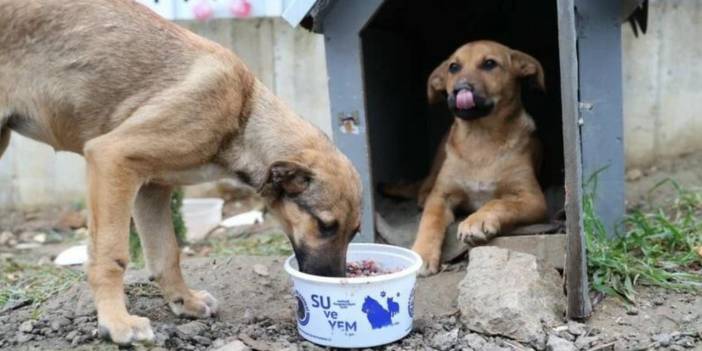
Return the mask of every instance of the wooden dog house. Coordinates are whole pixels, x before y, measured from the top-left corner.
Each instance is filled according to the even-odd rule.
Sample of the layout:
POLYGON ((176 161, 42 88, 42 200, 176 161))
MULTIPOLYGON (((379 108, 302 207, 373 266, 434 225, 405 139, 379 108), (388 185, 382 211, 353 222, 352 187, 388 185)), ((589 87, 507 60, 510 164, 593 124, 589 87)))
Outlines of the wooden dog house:
MULTIPOLYGON (((539 59, 545 69, 547 94, 525 93, 525 107, 535 117, 546 152, 541 181, 553 215, 564 208, 565 218, 561 245, 567 248, 565 271, 568 296, 568 317, 577 319, 589 316, 591 309, 588 293, 582 217, 583 185, 590 176, 598 174, 598 186, 596 196, 597 213, 608 228, 613 228, 624 214, 624 164, 622 138, 622 110, 620 26, 623 11, 638 6, 610 0, 469 1, 463 0, 422 1, 418 0, 365 0, 361 1, 295 0, 282 16, 292 23, 302 25, 324 35, 334 140, 340 149, 350 157, 361 174, 364 185, 364 208, 361 241, 377 241, 376 234, 390 215, 382 212, 397 205, 384 206, 384 200, 375 190, 378 183, 420 179, 427 173, 434 152, 451 119, 445 106, 428 106, 425 95, 427 77, 434 68, 460 45, 476 39, 492 39, 528 53, 539 59)), ((415 233, 407 233, 411 240, 415 233)))

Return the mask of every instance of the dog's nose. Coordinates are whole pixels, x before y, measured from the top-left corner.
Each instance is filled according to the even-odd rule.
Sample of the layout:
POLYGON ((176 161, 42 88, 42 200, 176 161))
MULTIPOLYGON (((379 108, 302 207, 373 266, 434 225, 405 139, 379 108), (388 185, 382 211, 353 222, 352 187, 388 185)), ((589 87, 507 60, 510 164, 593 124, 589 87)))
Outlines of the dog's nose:
POLYGON ((456 94, 460 91, 463 90, 467 90, 472 92, 475 90, 474 89, 473 85, 472 85, 467 82, 463 82, 459 81, 454 87, 454 94, 456 94))

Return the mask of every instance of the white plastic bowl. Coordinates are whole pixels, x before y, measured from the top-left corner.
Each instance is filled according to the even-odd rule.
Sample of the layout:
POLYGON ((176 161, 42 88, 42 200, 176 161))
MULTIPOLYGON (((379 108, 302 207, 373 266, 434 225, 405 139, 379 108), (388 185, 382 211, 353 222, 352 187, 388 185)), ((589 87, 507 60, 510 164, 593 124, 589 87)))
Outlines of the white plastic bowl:
POLYGON ((203 239, 207 233, 219 225, 222 220, 222 211, 224 200, 217 198, 189 198, 183 200, 182 212, 187 231, 187 241, 197 241, 203 239))
POLYGON ((297 302, 297 319, 298 331, 302 337, 317 344, 334 347, 355 348, 365 348, 391 343, 404 337, 412 330, 414 307, 414 291, 417 273, 422 263, 420 256, 410 250, 394 246, 378 244, 350 244, 347 254, 347 262, 371 259, 378 263, 383 269, 402 269, 394 273, 369 277, 342 278, 324 277, 307 274, 298 271, 296 257, 292 256, 285 261, 284 268, 292 278, 297 302))

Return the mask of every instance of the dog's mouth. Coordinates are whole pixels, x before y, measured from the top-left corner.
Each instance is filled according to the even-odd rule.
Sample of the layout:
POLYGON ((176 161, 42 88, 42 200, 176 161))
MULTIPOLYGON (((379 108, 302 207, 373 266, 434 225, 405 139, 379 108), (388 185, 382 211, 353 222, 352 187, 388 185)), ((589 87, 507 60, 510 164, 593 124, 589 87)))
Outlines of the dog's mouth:
POLYGON ((483 97, 468 88, 461 88, 456 90, 454 94, 450 95, 448 99, 448 105, 456 117, 467 120, 477 119, 489 115, 493 108, 493 104, 483 97))
POLYGON ((473 92, 466 89, 460 89, 456 94, 456 109, 471 109, 475 107, 475 98, 473 92))

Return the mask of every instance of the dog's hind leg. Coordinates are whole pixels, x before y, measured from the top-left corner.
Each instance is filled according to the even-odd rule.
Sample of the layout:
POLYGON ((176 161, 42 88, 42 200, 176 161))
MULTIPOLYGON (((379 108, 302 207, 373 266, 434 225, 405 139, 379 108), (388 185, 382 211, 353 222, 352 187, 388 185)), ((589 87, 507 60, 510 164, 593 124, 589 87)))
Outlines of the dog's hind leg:
POLYGON ((411 199, 416 197, 421 186, 425 182, 421 181, 415 182, 401 182, 389 184, 379 184, 378 191, 382 194, 389 197, 404 199, 411 199))
POLYGON ((146 184, 140 189, 135 202, 134 217, 138 233, 141 240, 147 267, 153 280, 161 287, 164 297, 175 314, 193 317, 209 317, 216 313, 217 302, 210 294, 204 291, 194 291, 189 289, 183 279, 179 263, 180 250, 174 232, 170 207, 172 188, 154 184, 146 184))
POLYGON ((423 207, 429 194, 431 193, 439 173, 446 157, 446 143, 448 136, 447 132, 439 144, 434 158, 431 167, 429 174, 424 180, 410 183, 382 184, 379 187, 379 192, 384 195, 392 197, 407 199, 417 198, 418 207, 423 207))

